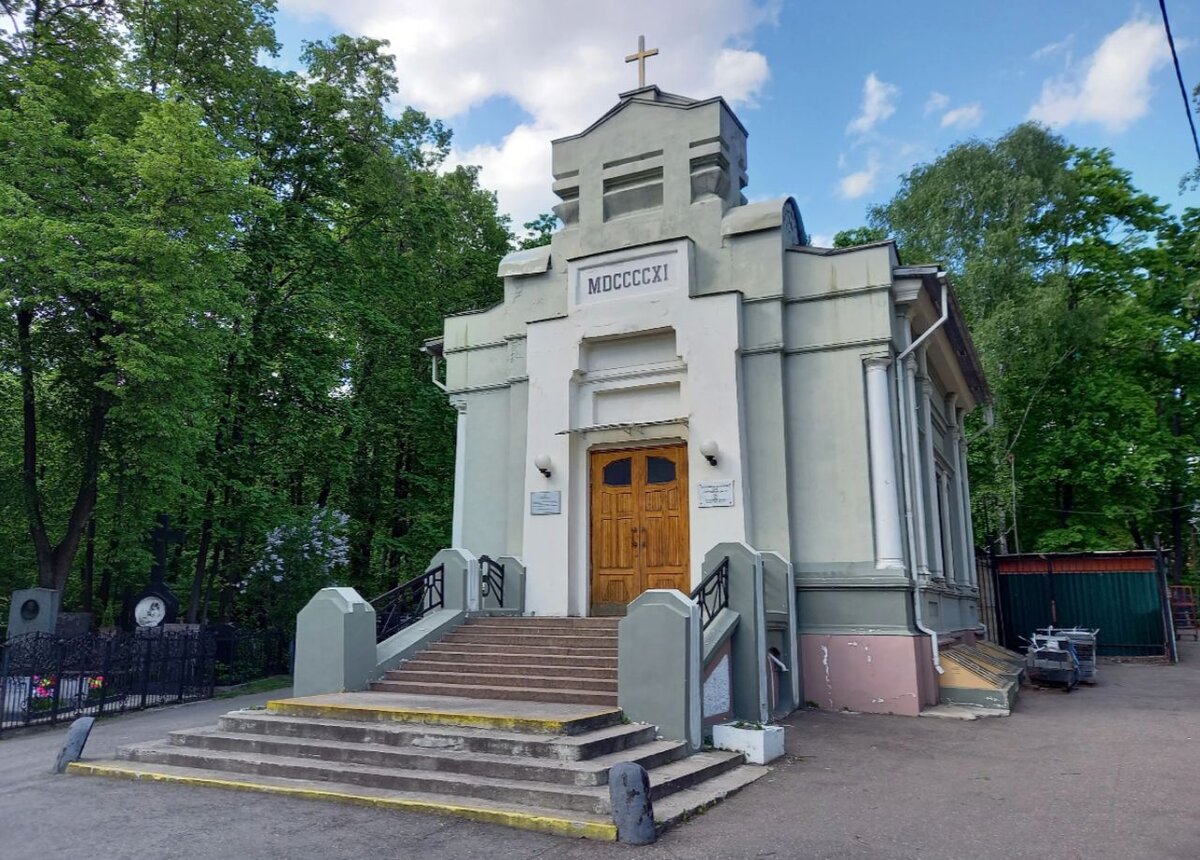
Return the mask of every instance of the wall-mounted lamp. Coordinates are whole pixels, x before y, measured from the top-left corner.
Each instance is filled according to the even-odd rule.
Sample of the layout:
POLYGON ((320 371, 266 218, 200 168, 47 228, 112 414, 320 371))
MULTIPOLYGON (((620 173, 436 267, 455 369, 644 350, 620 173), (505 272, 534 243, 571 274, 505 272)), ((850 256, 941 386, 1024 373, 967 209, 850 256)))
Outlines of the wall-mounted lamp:
POLYGON ((710 465, 716 466, 718 462, 719 446, 714 440, 707 440, 700 445, 699 451, 706 459, 710 465))
POLYGON ((545 454, 540 454, 534 458, 534 466, 547 478, 551 476, 551 470, 552 462, 550 457, 545 454))

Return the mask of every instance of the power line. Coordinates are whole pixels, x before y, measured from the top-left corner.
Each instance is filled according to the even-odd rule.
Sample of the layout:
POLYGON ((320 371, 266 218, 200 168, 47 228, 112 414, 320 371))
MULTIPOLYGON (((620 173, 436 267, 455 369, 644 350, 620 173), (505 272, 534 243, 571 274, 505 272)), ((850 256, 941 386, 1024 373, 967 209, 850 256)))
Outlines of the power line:
POLYGON ((1169 21, 1166 5, 1166 0, 1158 0, 1166 33, 1174 64, 1178 83, 1185 107, 1198 162, 1200 162, 1200 139, 1197 135, 1196 127, 1186 86, 1183 77, 1169 21))

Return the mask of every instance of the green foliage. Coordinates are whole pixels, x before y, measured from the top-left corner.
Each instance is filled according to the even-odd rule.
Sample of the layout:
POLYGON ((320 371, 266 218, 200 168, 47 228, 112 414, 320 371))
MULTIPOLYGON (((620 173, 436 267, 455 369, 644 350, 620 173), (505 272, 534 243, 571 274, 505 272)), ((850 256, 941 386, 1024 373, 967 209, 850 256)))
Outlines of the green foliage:
POLYGON ((529 249, 550 244, 552 235, 558 229, 558 217, 552 213, 543 213, 533 220, 524 223, 523 227, 527 235, 518 242, 519 249, 529 249))
POLYGON ((347 559, 339 578, 370 595, 414 575, 447 540, 455 421, 418 350, 423 340, 439 333, 444 315, 493 302, 501 295, 495 267, 512 239, 472 168, 444 169, 451 133, 411 108, 393 117, 386 108, 396 91, 395 64, 381 41, 343 36, 304 46, 305 74, 277 71, 260 61, 275 50, 271 1, 219 0, 199 5, 172 0, 118 2, 10 2, 11 26, 0 38, 0 228, 0 299, 0 439, 0 592, 38 582, 66 588, 66 605, 92 608, 109 619, 124 589, 144 583, 150 563, 145 537, 159 512, 169 513, 187 537, 169 561, 168 580, 187 608, 187 617, 287 622, 313 571, 293 562, 288 588, 266 589, 252 573, 272 535, 325 511, 346 511, 347 559))
POLYGON ((851 247, 883 241, 888 238, 886 229, 877 227, 860 226, 860 227, 840 231, 834 235, 833 247, 838 249, 851 247))
POLYGON ((1149 545, 1160 532, 1165 543, 1187 546, 1182 537, 1188 510, 1198 504, 1196 412, 1197 347, 1196 272, 1200 214, 1192 211, 1175 221, 1155 199, 1136 190, 1129 173, 1114 165, 1110 151, 1074 147, 1040 127, 1026 123, 994 141, 968 141, 906 175, 895 199, 871 211, 871 226, 895 236, 905 261, 939 260, 948 265, 995 397, 996 426, 986 433, 977 416, 970 462, 977 534, 1006 538, 1008 549, 1039 550, 1107 549, 1149 545))

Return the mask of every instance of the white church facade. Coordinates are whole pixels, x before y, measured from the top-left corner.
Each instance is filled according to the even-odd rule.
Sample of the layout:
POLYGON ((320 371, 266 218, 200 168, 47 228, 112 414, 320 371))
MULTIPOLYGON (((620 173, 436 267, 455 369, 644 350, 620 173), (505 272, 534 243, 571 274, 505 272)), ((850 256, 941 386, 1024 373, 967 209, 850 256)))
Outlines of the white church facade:
POLYGON ((723 99, 691 100, 650 87, 631 91, 587 130, 553 142, 553 188, 562 225, 548 246, 510 253, 500 264, 505 299, 493 308, 447 318, 443 336, 426 344, 458 417, 453 547, 520 559, 525 571, 524 613, 533 616, 615 615, 648 588, 690 591, 702 580, 704 555, 717 543, 740 542, 791 562, 804 698, 825 707, 912 714, 936 701, 941 648, 976 638, 980 629, 963 417, 989 398, 981 368, 946 274, 937 265, 903 265, 890 241, 837 251, 812 247, 792 198, 747 204, 747 132, 723 99))

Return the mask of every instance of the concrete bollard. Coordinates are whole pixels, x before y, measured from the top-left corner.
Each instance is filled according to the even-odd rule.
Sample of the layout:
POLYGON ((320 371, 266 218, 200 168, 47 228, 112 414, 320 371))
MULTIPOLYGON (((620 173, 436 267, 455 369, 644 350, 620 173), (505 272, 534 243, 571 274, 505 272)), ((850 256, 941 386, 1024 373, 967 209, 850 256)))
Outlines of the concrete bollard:
POLYGON ((68 731, 66 741, 56 761, 54 772, 59 774, 64 773, 68 764, 78 760, 81 756, 95 720, 92 716, 84 716, 73 721, 68 731))
POLYGON ((657 836, 648 773, 641 765, 633 762, 623 762, 612 766, 609 775, 609 785, 612 814, 617 831, 617 840, 624 843, 641 845, 654 843, 657 836))

